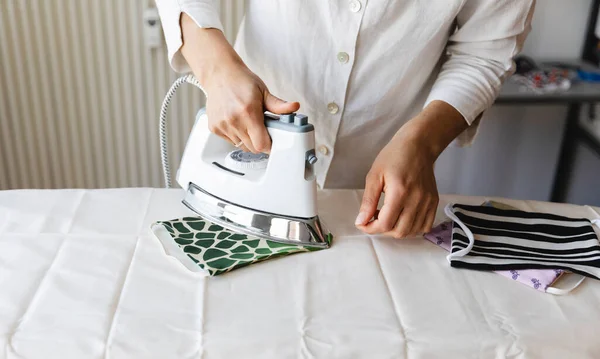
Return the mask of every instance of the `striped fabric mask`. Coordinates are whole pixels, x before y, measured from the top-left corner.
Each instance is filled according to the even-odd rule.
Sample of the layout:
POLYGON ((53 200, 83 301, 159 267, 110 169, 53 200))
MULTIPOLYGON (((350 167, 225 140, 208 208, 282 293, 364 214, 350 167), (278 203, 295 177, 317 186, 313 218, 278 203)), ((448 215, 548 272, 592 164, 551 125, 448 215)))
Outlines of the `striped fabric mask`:
POLYGON ((562 269, 590 277, 600 279, 600 244, 592 223, 598 224, 598 220, 591 221, 584 218, 571 218, 552 214, 528 212, 517 210, 507 210, 484 206, 475 206, 449 203, 444 210, 453 221, 451 253, 447 257, 452 267, 482 270, 554 269, 562 269))

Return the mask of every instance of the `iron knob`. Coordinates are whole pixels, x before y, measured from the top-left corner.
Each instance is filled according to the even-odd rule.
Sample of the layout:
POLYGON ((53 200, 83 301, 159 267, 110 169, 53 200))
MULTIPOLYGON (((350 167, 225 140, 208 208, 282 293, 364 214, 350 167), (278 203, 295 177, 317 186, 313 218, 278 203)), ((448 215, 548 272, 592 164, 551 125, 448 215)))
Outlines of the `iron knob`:
POLYGON ((289 114, 284 114, 280 115, 279 121, 286 123, 294 123, 295 115, 296 114, 293 113, 289 114))

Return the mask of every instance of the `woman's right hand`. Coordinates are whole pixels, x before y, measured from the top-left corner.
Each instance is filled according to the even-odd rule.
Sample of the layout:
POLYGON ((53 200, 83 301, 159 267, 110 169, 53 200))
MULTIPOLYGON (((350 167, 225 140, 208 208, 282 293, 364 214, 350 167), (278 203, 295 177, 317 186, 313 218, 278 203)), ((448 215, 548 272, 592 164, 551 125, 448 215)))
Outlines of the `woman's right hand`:
POLYGON ((207 112, 210 130, 235 145, 243 144, 243 149, 255 153, 263 152, 268 153, 271 147, 271 140, 264 123, 264 111, 267 110, 273 113, 280 114, 294 112, 299 109, 299 104, 295 102, 286 102, 272 95, 259 77, 253 73, 243 64, 235 64, 228 66, 224 66, 216 70, 205 83, 205 90, 208 96, 207 101, 207 112))
POLYGON ((272 95, 262 80, 247 67, 228 42, 220 30, 199 28, 187 15, 183 14, 181 19, 184 39, 182 53, 207 95, 207 113, 210 130, 234 145, 255 153, 263 152, 268 153, 271 147, 271 140, 264 123, 264 111, 280 114, 298 111, 300 106, 298 102, 286 102, 272 95))

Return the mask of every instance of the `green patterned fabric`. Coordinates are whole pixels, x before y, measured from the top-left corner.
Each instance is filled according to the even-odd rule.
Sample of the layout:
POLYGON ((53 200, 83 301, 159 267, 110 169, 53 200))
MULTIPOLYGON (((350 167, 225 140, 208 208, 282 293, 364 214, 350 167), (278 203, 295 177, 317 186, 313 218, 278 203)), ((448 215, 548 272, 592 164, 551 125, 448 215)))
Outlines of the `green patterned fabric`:
MULTIPOLYGON (((310 252, 325 249, 321 247, 302 246, 277 242, 260 238, 232 232, 220 226, 197 217, 186 217, 173 220, 157 222, 152 227, 161 226, 169 232, 170 238, 194 263, 211 276, 214 276, 258 262, 285 255, 303 252, 310 252)), ((331 244, 332 237, 329 233, 326 240, 331 244)))

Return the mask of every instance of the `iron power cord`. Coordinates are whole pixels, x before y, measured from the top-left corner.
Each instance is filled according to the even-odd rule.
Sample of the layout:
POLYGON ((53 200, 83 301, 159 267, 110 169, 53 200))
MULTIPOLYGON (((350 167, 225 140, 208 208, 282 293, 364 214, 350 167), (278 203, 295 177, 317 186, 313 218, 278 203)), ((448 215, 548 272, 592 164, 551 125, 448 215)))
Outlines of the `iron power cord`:
POLYGON ((194 76, 189 74, 179 78, 173 83, 165 96, 161 106, 160 115, 160 123, 159 128, 160 144, 161 158, 164 178, 165 184, 165 188, 170 188, 172 187, 167 144, 168 140, 167 127, 167 118, 168 108, 176 91, 182 84, 186 83, 194 85, 202 91, 206 98, 206 93, 200 84, 194 76))

